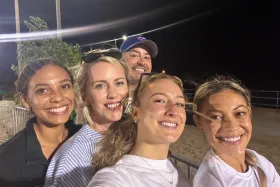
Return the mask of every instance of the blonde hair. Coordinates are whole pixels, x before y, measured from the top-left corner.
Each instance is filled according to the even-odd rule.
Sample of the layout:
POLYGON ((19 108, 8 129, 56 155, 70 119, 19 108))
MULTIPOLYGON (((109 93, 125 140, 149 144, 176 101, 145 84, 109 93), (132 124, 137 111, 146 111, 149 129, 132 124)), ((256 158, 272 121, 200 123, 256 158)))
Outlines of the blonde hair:
POLYGON ((94 65, 100 62, 103 62, 108 63, 113 65, 117 65, 123 68, 124 70, 125 76, 127 81, 128 71, 128 70, 125 65, 115 58, 107 56, 103 56, 90 63, 84 63, 82 64, 78 73, 77 80, 77 84, 75 85, 76 93, 76 114, 77 112, 76 122, 79 124, 84 124, 86 123, 93 124, 93 120, 91 116, 91 110, 92 110, 90 105, 85 103, 86 93, 87 89, 87 85, 89 69, 94 65))
MULTIPOLYGON (((222 76, 215 76, 213 79, 208 81, 203 84, 197 89, 195 94, 194 99, 195 110, 199 112, 201 108, 201 106, 206 98, 212 95, 228 89, 233 91, 242 96, 245 100, 250 110, 251 110, 251 99, 249 90, 242 86, 241 83, 234 79, 230 77, 222 76)), ((245 155, 245 163, 257 169, 259 175, 260 181, 260 187, 266 187, 267 185, 267 179, 265 174, 261 168, 257 165, 257 160, 256 156, 252 153, 250 151, 246 150, 245 155)))
MULTIPOLYGON (((93 160, 93 166, 97 171, 105 167, 111 166, 115 164, 126 154, 130 152, 135 144, 136 140, 137 132, 137 124, 132 118, 131 114, 127 114, 127 119, 122 121, 114 122, 109 128, 106 134, 102 139, 100 143, 100 150, 94 155, 93 160)), ((162 73, 161 73, 151 75, 142 81, 141 84, 139 81, 139 87, 135 90, 133 99, 132 106, 140 107, 140 99, 145 93, 146 88, 152 83, 158 80, 164 79, 168 79, 172 81, 178 85, 183 93, 183 85, 180 79, 177 77, 162 73)))

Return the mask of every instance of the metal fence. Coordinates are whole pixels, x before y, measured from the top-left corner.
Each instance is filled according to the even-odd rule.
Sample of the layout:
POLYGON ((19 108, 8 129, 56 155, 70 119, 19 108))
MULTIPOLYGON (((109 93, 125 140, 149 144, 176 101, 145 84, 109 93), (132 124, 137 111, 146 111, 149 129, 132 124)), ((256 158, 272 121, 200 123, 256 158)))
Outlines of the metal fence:
POLYGON ((168 156, 170 161, 186 175, 189 180, 192 180, 193 178, 193 177, 198 169, 200 164, 186 158, 182 156, 173 154, 171 153, 173 152, 169 151, 168 156), (180 167, 180 163, 181 165, 183 167, 180 167))
POLYGON ((30 119, 33 115, 30 113, 24 108, 16 106, 2 105, 0 105, 0 130, 2 135, 2 139, 5 135, 6 138, 8 138, 14 135, 25 127, 25 123, 26 123, 28 119, 30 119))
MULTIPOLYGON (((280 106, 280 91, 275 91, 257 90, 250 90, 251 94, 251 98, 252 100, 251 104, 254 106, 270 108, 277 109, 279 112, 280 106)), ((191 100, 193 99, 195 91, 194 89, 185 89, 184 91, 186 96, 191 100)))

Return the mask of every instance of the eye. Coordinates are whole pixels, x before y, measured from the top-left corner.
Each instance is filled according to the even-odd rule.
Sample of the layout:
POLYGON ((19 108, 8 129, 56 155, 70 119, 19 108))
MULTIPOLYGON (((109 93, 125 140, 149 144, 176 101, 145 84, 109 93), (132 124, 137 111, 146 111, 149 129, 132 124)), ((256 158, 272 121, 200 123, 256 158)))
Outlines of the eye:
POLYGON ((132 52, 131 57, 136 58, 140 57, 139 56, 138 54, 133 53, 132 52))
POLYGON ((116 82, 116 86, 121 86, 125 84, 123 81, 118 81, 120 82, 116 82))
POLYGON ((97 84, 95 87, 95 88, 100 89, 105 88, 107 86, 104 84, 97 84))
POLYGON ((176 106, 179 107, 185 108, 186 104, 185 106, 185 103, 176 103, 176 106))
POLYGON ((39 89, 35 92, 38 94, 43 94, 48 92, 48 90, 44 88, 40 88, 42 89, 39 89))
POLYGON ((248 113, 244 112, 237 112, 236 115, 237 117, 241 117, 246 115, 248 113))
POLYGON ((151 59, 150 56, 146 56, 144 57, 146 60, 150 60, 151 59))
POLYGON ((156 103, 167 103, 163 100, 161 99, 157 99, 153 101, 156 103))
POLYGON ((66 85, 62 85, 63 90, 64 89, 68 89, 72 87, 72 85, 70 84, 64 84, 66 85))
POLYGON ((222 115, 211 115, 210 118, 217 121, 221 121, 223 117, 222 115))

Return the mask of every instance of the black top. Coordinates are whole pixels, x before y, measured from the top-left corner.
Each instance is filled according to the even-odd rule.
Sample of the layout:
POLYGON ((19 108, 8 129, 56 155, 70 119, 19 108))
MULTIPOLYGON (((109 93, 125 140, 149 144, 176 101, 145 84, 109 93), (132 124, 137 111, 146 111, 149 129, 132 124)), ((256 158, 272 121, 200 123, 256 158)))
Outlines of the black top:
MULTIPOLYGON (((42 152, 41 147, 34 130, 34 123, 36 122, 36 118, 31 118, 27 123, 25 128, 10 139, 6 142, 0 146, 0 186, 7 187, 27 187, 43 186, 46 172, 50 161, 46 159, 42 152)), ((77 132, 82 126, 75 125, 73 121, 69 120, 65 125, 68 130, 68 138, 77 132)))

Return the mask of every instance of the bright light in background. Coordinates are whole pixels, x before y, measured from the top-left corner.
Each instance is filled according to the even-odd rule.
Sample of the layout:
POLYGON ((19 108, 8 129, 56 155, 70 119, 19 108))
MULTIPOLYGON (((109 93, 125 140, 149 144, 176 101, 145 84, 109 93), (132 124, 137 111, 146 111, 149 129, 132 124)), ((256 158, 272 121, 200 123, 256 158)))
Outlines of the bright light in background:
POLYGON ((162 73, 165 73, 165 70, 163 68, 162 73))
POLYGON ((122 36, 123 40, 126 40, 128 38, 126 37, 128 36, 124 35, 122 36))

